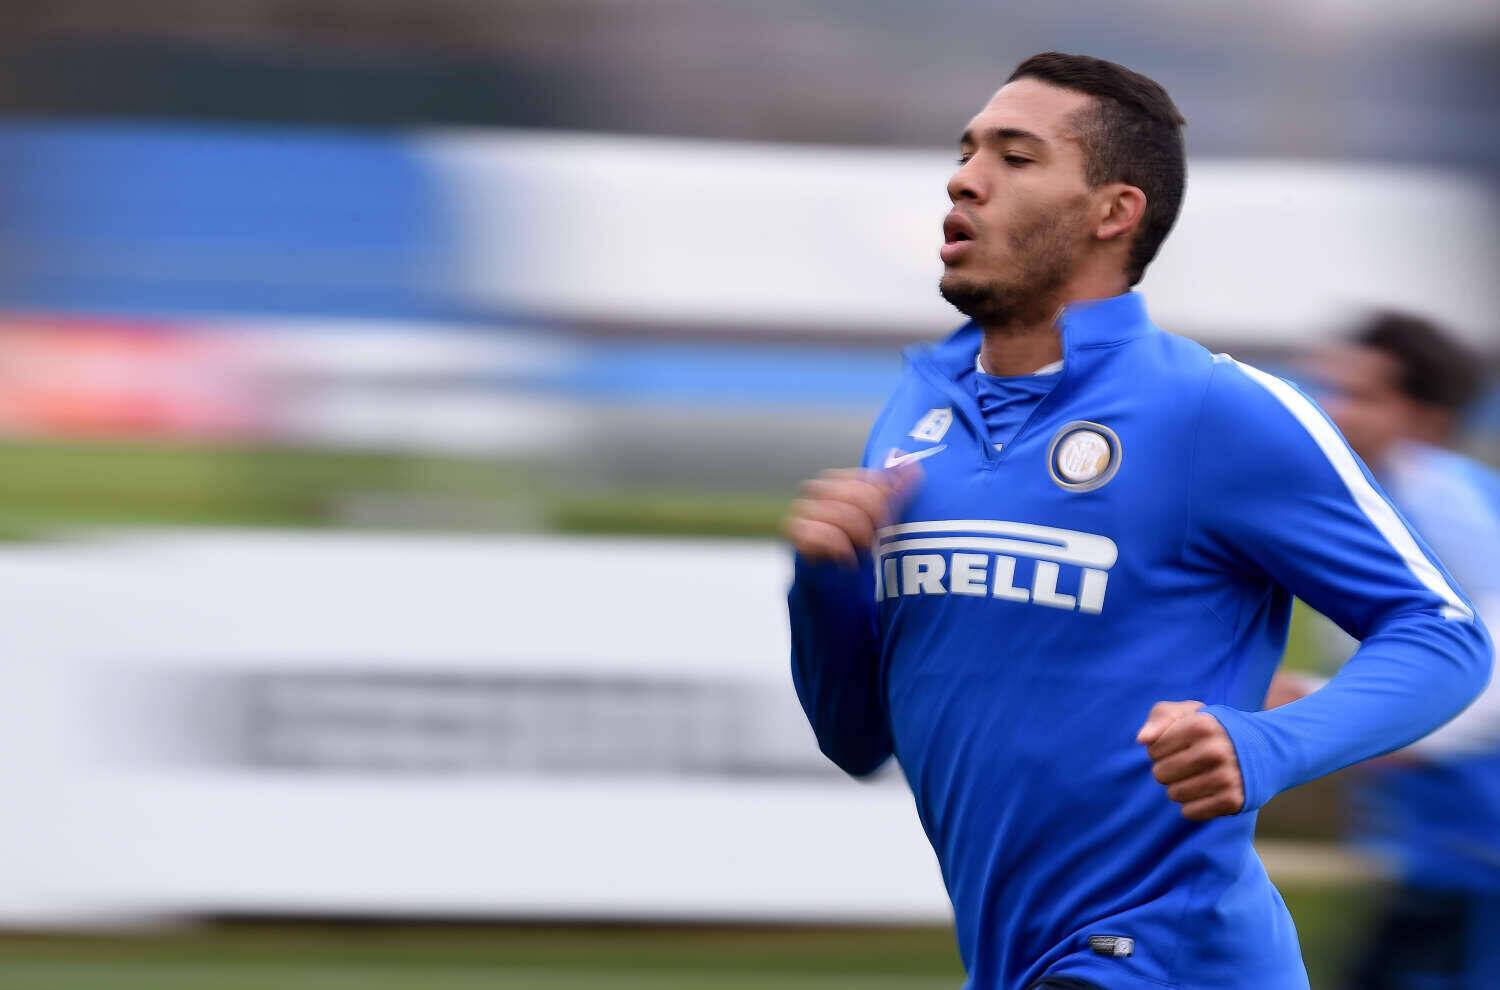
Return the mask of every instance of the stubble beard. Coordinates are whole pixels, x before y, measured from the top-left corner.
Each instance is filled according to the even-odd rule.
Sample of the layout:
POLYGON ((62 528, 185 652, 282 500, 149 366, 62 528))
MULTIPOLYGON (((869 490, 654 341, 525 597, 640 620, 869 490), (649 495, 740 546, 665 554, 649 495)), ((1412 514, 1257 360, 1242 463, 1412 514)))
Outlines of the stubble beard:
POLYGON ((1059 304, 1056 295, 1072 274, 1075 262, 1072 244, 1074 232, 1068 218, 1055 213, 1040 217, 1028 225, 1011 231, 1008 238, 1011 257, 1015 259, 1016 271, 1008 276, 998 275, 987 278, 946 272, 939 281, 939 292, 946 301, 988 331, 1022 330, 1050 318, 1059 304))

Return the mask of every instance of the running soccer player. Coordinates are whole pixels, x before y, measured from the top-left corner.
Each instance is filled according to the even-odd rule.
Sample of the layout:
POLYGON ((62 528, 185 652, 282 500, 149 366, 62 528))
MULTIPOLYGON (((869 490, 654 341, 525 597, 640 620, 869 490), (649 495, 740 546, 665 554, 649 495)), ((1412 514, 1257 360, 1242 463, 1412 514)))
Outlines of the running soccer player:
MULTIPOLYGON (((1464 990, 1500 986, 1500 802, 1500 679, 1496 679, 1462 715, 1393 756, 1362 767, 1353 796, 1355 840, 1390 864, 1398 881, 1348 985, 1359 990, 1464 990)), ((1440 553, 1486 620, 1500 613, 1500 474, 1450 449, 1461 414, 1481 385, 1478 359, 1430 322, 1407 314, 1384 312, 1369 317, 1346 343, 1322 352, 1314 365, 1325 408, 1416 530, 1440 553)), ((1271 691, 1277 702, 1305 694, 1313 685, 1279 674, 1271 691)))
POLYGON ((1474 610, 1315 405, 1287 383, 1155 327, 1133 286, 1173 225, 1184 187, 1183 118, 1157 82, 1100 59, 1046 52, 1026 60, 964 129, 943 232, 941 294, 971 321, 939 345, 910 350, 904 378, 872 429, 862 466, 808 481, 783 526, 797 553, 790 603, 793 681, 823 753, 851 775, 868 774, 896 755, 954 905, 958 946, 973 990, 1040 988, 1271 990, 1308 987, 1294 926, 1251 846, 1256 810, 1279 791, 1419 738, 1458 713, 1487 683, 1492 648, 1474 610), (1259 711, 1284 645, 1292 596, 1301 597, 1363 642, 1358 654, 1323 689, 1277 710, 1259 711))

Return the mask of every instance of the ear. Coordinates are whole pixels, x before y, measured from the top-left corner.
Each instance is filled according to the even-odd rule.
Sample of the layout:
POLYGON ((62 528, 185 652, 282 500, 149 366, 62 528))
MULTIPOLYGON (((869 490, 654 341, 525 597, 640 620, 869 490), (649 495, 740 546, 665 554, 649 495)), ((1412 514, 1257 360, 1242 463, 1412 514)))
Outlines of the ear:
POLYGON ((1094 232, 1098 240, 1110 240, 1121 237, 1128 237, 1137 229, 1144 215, 1146 204, 1145 194, 1137 187, 1122 183, 1111 183, 1101 188, 1100 217, 1094 232))

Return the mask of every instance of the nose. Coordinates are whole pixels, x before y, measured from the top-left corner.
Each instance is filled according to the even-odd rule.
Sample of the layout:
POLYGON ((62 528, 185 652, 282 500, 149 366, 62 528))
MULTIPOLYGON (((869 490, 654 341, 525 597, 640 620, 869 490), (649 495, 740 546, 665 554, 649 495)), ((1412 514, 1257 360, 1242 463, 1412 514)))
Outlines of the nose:
POLYGON ((982 202, 984 198, 984 189, 975 165, 975 159, 971 158, 954 172, 947 183, 947 193, 951 201, 956 204, 963 200, 982 202))

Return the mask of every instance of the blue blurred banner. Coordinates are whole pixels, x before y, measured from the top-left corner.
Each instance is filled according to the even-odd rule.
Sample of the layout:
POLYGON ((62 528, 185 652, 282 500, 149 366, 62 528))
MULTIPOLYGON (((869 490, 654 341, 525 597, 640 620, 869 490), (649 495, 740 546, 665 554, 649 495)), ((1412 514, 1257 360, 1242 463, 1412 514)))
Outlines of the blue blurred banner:
POLYGON ((444 271, 452 264, 450 222, 431 170, 409 141, 401 137, 303 130, 58 122, 0 125, 0 305, 18 309, 143 314, 329 314, 391 318, 430 318, 451 313, 452 302, 442 291, 444 271))

